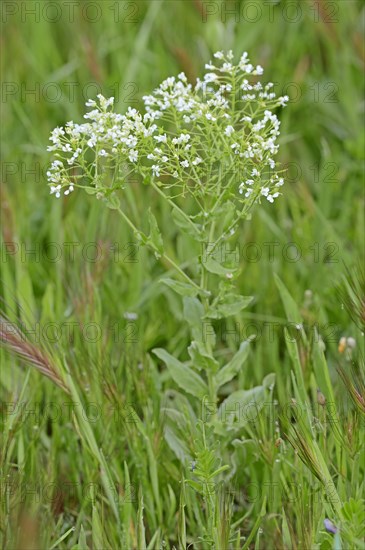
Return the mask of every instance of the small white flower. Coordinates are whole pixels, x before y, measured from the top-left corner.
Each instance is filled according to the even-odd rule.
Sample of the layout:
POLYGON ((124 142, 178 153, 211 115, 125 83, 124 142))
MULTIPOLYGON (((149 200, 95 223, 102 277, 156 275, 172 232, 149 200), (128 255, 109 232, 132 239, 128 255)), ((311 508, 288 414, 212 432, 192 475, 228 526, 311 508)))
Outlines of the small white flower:
POLYGON ((244 79, 242 84, 241 85, 241 89, 244 91, 251 91, 253 88, 253 86, 251 85, 247 79, 244 79))
POLYGON ((51 189, 50 194, 54 194, 55 193, 57 194, 61 188, 61 185, 56 185, 58 186, 51 186, 51 189))
POLYGON ((124 318, 128 320, 137 320, 138 318, 138 314, 133 312, 125 312, 124 314, 124 318))
POLYGON ((285 95, 286 96, 279 97, 278 100, 280 105, 284 107, 285 107, 287 103, 289 100, 289 96, 285 95))
POLYGON ((180 161, 180 165, 185 168, 188 168, 189 166, 189 162, 186 160, 185 160, 181 162, 180 161))
POLYGON ((235 131, 233 127, 234 126, 228 125, 230 126, 227 126, 224 133, 225 133, 225 135, 229 136, 235 131))
POLYGON ((152 165, 152 171, 154 176, 159 177, 160 175, 160 167, 157 165, 152 165))
POLYGON ((206 73, 204 77, 204 82, 207 83, 211 82, 215 82, 218 78, 217 74, 213 73, 206 73))
POLYGON ((162 134, 164 135, 160 135, 154 136, 154 139, 159 143, 165 143, 167 142, 167 138, 166 134, 162 134))
POLYGON ((186 144, 190 139, 190 135, 188 134, 183 134, 182 132, 178 138, 174 138, 172 139, 172 143, 173 145, 186 144))
POLYGON ((138 151, 133 149, 131 149, 129 155, 129 160, 134 163, 135 162, 137 162, 138 158, 138 151))
POLYGON ((95 147, 96 143, 96 136, 92 136, 87 142, 87 145, 91 148, 95 147))
POLYGON ((220 70, 223 72, 227 72, 229 73, 233 71, 233 65, 231 63, 225 62, 220 70))

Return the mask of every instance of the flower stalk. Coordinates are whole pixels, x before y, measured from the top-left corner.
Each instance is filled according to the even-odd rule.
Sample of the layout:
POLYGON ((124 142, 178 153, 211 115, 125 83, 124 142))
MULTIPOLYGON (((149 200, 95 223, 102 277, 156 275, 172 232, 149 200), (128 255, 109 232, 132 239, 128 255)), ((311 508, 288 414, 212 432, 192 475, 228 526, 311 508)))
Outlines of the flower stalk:
POLYGON ((276 97, 272 83, 261 83, 258 79, 263 73, 262 67, 252 65, 245 51, 235 64, 233 52, 214 53, 215 62, 206 63, 206 74, 193 85, 183 73, 166 79, 152 94, 143 97, 144 111, 128 108, 125 116, 114 112, 114 99, 101 96, 85 104, 92 109, 84 115, 88 122, 80 125, 72 121, 52 132, 50 150, 56 157, 47 173, 52 193, 57 197, 70 194, 76 188, 83 188, 117 212, 142 244, 150 248, 156 256, 172 267, 181 280, 163 278, 163 282, 183 297, 187 323, 191 332, 190 361, 183 363, 161 348, 154 353, 164 361, 176 383, 184 390, 202 400, 207 398, 214 407, 210 416, 212 425, 217 421, 216 405, 220 386, 235 377, 247 354, 247 343, 242 343, 236 355, 227 365, 221 366, 215 350, 220 346, 213 328, 213 321, 236 315, 250 303, 251 298, 237 294, 234 282, 238 269, 222 252, 225 245, 232 239, 240 223, 254 206, 264 200, 272 204, 279 195, 283 180, 275 158, 279 149, 280 122, 274 111, 286 105, 288 97, 276 97), (129 184, 130 175, 152 188, 172 210, 172 219, 182 236, 201 248, 201 254, 193 253, 191 260, 196 269, 189 273, 166 253, 162 236, 152 211, 148 210, 149 234, 137 227, 121 206, 119 196, 129 184), (212 324, 209 338, 204 333, 203 326, 208 322, 212 324), (200 273, 200 282, 194 280, 190 273, 200 273))

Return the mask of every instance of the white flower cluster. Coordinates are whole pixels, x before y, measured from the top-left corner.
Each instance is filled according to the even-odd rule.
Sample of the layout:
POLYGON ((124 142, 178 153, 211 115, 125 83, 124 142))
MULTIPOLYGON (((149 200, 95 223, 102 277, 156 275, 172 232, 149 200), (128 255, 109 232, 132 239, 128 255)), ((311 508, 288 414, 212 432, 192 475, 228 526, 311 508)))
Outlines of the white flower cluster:
POLYGON ((137 163, 139 155, 139 145, 142 139, 151 135, 157 130, 157 126, 150 124, 148 115, 144 117, 135 109, 129 108, 125 115, 117 114, 110 110, 114 102, 114 98, 106 99, 99 93, 98 102, 88 99, 86 106, 95 108, 83 116, 90 122, 79 125, 71 121, 66 124, 64 128, 55 128, 51 134, 50 140, 53 144, 48 147, 48 151, 54 151, 58 159, 52 163, 47 175, 51 186, 51 193, 56 193, 56 198, 60 196, 61 189, 67 187, 63 194, 68 195, 74 188, 73 181, 87 176, 91 183, 96 180, 105 164, 101 165, 102 158, 109 159, 119 162, 128 161, 132 163, 137 163), (92 151, 92 162, 89 162, 88 155, 92 151))
POLYGON ((274 158, 278 151, 277 139, 280 134, 280 123, 273 110, 288 103, 288 96, 277 98, 271 82, 263 86, 256 78, 264 73, 262 67, 252 65, 245 51, 237 64, 233 64, 233 53, 216 52, 217 66, 211 62, 206 65, 207 73, 194 86, 188 82, 184 73, 165 79, 153 94, 143 97, 145 109, 144 115, 130 107, 124 116, 113 112, 113 98, 106 99, 100 94, 97 101, 90 100, 85 104, 93 109, 84 116, 89 121, 81 125, 70 122, 63 128, 56 128, 51 135, 52 145, 47 149, 55 153, 56 158, 47 173, 52 193, 59 197, 62 191, 67 195, 86 178, 89 188, 97 187, 99 195, 124 186, 126 175, 133 172, 145 177, 159 178, 163 186, 180 188, 201 196, 205 194, 232 199, 242 203, 254 203, 264 197, 271 203, 278 196, 283 180, 277 171, 274 158))

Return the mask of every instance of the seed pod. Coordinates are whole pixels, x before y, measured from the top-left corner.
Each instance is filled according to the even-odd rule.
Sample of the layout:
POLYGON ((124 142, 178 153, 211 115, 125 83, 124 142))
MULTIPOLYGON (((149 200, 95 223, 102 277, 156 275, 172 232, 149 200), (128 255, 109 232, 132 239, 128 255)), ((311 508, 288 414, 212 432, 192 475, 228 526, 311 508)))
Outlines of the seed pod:
POLYGON ((326 399, 324 395, 320 390, 321 389, 317 388, 317 401, 321 406, 325 406, 326 402, 326 399))

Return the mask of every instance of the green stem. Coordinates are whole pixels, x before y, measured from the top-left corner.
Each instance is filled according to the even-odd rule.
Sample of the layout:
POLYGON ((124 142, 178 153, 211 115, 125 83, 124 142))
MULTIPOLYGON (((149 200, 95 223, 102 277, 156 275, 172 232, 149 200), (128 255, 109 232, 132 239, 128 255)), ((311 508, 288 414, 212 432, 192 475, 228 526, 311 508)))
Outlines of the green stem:
MULTIPOLYGON (((208 273, 204 266, 203 257, 201 259, 201 277, 200 286, 206 293, 202 300, 206 312, 209 306, 208 291, 208 273)), ((209 369, 207 372, 207 377, 209 393, 209 397, 210 401, 216 403, 217 401, 216 390, 214 382, 214 375, 209 369)), ((213 239, 215 228, 215 221, 213 221, 210 228, 209 235, 209 243, 213 239)), ((207 344, 207 351, 213 356, 213 351, 209 342, 207 344)))
POLYGON ((174 209, 178 211, 191 226, 195 229, 195 226, 188 215, 164 193, 155 182, 152 182, 151 185, 174 209))
POLYGON ((201 291, 201 289, 176 263, 176 262, 165 253, 160 253, 157 248, 152 243, 147 241, 148 237, 141 231, 137 229, 137 228, 127 215, 123 212, 121 208, 116 208, 118 212, 124 220, 129 226, 135 234, 140 235, 146 240, 145 244, 151 248, 156 252, 170 264, 175 270, 193 286, 198 290, 201 291))
POLYGON ((223 232, 213 244, 212 248, 210 250, 210 254, 212 254, 220 242, 225 238, 225 234, 229 234, 231 230, 235 228, 235 227, 239 222, 240 220, 245 218, 245 216, 253 205, 253 203, 252 203, 247 206, 247 207, 241 214, 238 219, 235 219, 228 228, 225 233, 224 235, 223 232))

